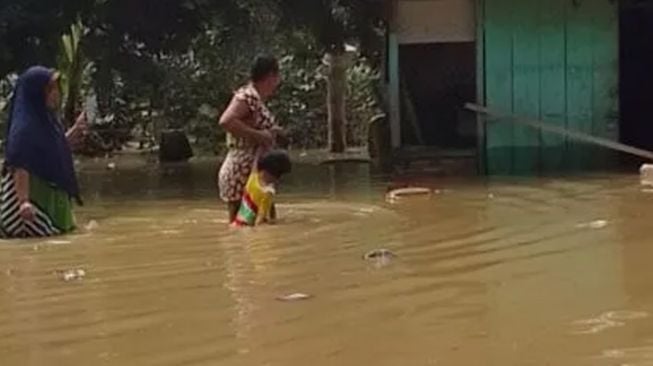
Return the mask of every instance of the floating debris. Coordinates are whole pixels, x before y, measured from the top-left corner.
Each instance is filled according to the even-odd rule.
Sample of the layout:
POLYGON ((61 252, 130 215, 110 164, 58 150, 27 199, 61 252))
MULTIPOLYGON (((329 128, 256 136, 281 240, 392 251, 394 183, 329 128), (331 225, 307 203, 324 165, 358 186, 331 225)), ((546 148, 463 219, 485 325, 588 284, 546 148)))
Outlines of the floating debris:
POLYGON ((640 168, 640 181, 641 185, 646 186, 653 186, 653 165, 651 164, 643 164, 640 168))
POLYGON ((603 314, 602 313, 602 317, 613 320, 631 320, 647 318, 649 317, 649 313, 642 311, 636 311, 622 310, 620 311, 610 311, 603 314))
POLYGON ((390 265, 394 258, 398 257, 395 253, 387 249, 377 249, 368 252, 363 255, 363 259, 371 263, 374 267, 379 268, 384 267, 390 265))
POLYGON ((277 297, 277 300, 287 302, 301 301, 310 299, 314 296, 308 294, 302 293, 294 293, 290 294, 277 297))
POLYGON ((578 228, 600 229, 607 227, 609 223, 605 220, 597 220, 590 222, 577 225, 578 228))
POLYGON ((177 235, 181 234, 181 231, 179 230, 165 230, 161 232, 164 235, 177 235))
POLYGON ((91 231, 95 230, 99 228, 99 223, 95 220, 91 220, 86 224, 85 228, 87 231, 91 231))
POLYGON ((395 189, 387 193, 386 200, 390 202, 394 202, 404 197, 413 196, 429 196, 433 194, 433 192, 431 189, 420 187, 410 187, 404 188, 395 189))
POLYGON ((573 322, 572 325, 576 330, 572 331, 572 334, 582 335, 587 334, 594 334, 602 332, 611 328, 621 327, 625 326, 628 321, 647 318, 650 315, 646 312, 640 311, 630 311, 624 310, 622 311, 612 311, 606 312, 594 318, 578 320, 573 322))
POLYGON ((107 164, 107 169, 110 170, 115 170, 116 168, 116 164, 113 162, 111 162, 107 164))
POLYGON ((358 216, 359 217, 367 217, 376 212, 377 211, 373 208, 360 208, 355 210, 354 215, 358 216))
POLYGON ((397 256, 395 253, 387 249, 377 249, 368 252, 364 254, 363 259, 368 260, 389 259, 396 258, 397 256))
POLYGON ((68 282, 79 280, 82 280, 86 275, 86 271, 83 269, 70 269, 72 270, 58 271, 57 270, 57 274, 63 281, 68 282))
POLYGON ((71 241, 63 240, 51 240, 46 242, 48 243, 46 244, 55 245, 66 245, 71 244, 71 241))

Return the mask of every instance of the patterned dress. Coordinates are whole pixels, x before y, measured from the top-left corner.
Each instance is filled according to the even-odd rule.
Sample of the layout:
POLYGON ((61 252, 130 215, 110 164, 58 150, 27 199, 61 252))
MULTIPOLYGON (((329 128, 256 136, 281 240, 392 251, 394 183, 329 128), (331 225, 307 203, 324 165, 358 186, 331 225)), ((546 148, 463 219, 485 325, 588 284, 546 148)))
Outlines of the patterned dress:
MULTIPOLYGON (((239 202, 242 198, 244 189, 251 172, 254 165, 258 149, 261 147, 255 143, 248 140, 229 135, 228 138, 228 145, 229 151, 219 171, 218 178, 218 187, 221 199, 226 202, 239 202)), ((250 127, 260 130, 272 129, 275 125, 274 117, 262 100, 256 89, 250 84, 236 91, 234 98, 245 103, 249 109, 251 118, 243 122, 250 123, 250 127)))

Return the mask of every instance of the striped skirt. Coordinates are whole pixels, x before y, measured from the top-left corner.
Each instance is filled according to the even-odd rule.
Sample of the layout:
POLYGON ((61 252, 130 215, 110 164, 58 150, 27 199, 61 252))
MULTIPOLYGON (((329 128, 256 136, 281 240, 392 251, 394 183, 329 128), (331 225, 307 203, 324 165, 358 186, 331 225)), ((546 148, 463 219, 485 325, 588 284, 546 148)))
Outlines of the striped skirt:
POLYGON ((20 205, 12 172, 4 168, 0 181, 0 229, 4 238, 20 238, 47 237, 62 234, 74 228, 70 201, 68 197, 62 197, 67 203, 61 204, 56 196, 63 194, 55 188, 41 181, 36 177, 30 174, 30 203, 34 206, 35 214, 33 220, 25 220, 19 215, 20 205))

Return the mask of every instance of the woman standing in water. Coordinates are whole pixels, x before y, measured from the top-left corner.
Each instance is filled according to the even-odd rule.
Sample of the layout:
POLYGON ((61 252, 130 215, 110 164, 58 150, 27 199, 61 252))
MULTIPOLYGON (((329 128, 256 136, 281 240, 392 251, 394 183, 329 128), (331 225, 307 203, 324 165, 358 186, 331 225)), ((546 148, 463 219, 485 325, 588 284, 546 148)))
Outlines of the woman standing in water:
POLYGON ((72 154, 69 145, 78 139, 87 129, 85 116, 81 114, 74 126, 66 133, 57 113, 61 98, 58 82, 59 74, 52 70, 39 66, 29 68, 17 81, 11 103, 9 113, 5 151, 5 157, 0 186, 0 228, 4 236, 12 238, 45 237, 71 232, 76 227, 72 211, 72 198, 81 204, 77 180, 74 169, 72 154))
POLYGON ((244 188, 256 159, 257 151, 269 149, 275 145, 275 135, 281 131, 265 103, 276 91, 281 79, 278 61, 274 57, 258 56, 251 70, 249 83, 236 91, 229 105, 221 117, 219 123, 229 133, 228 144, 228 153, 219 171, 218 178, 218 186, 221 199, 227 203, 229 214, 229 223, 233 222, 238 212, 244 188))

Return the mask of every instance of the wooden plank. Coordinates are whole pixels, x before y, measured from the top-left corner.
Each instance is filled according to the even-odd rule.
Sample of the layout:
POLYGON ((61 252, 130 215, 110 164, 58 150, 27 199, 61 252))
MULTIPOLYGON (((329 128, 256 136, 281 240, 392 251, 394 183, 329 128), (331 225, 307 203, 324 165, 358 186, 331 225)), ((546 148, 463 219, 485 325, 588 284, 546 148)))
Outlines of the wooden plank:
POLYGON ((566 136, 571 140, 582 142, 586 144, 591 144, 641 157, 646 159, 653 160, 653 152, 620 143, 604 138, 593 136, 584 132, 576 131, 553 125, 544 121, 517 115, 513 115, 496 109, 492 109, 471 103, 467 103, 465 108, 471 111, 489 116, 486 120, 491 121, 509 122, 526 126, 562 136, 566 136))
MULTIPOLYGON (((534 2, 538 0, 524 1, 514 1, 511 11, 514 17, 513 38, 513 113, 531 117, 539 118, 540 106, 540 94, 539 90, 540 74, 538 30, 539 10, 534 2)), ((532 175, 537 173, 539 156, 539 131, 526 127, 515 125, 513 135, 513 173, 520 175, 532 175)))
MULTIPOLYGON (((512 98, 513 94, 512 85, 513 81, 512 54, 513 50, 512 27, 512 0, 493 0, 485 2, 485 98, 488 106, 512 112, 513 104, 512 98)), ((487 126, 486 137, 487 170, 489 175, 506 175, 512 173, 513 157, 512 153, 513 137, 513 125, 506 123, 498 123, 487 126)))
MULTIPOLYGON (((593 129, 592 123, 593 117, 593 90, 594 86, 593 79, 593 35, 591 13, 591 4, 597 1, 608 1, 606 0, 595 0, 591 2, 583 1, 566 1, 566 62, 567 66, 566 77, 566 95, 567 127, 580 132, 591 133, 593 129)), ((567 144, 566 160, 573 171, 585 170, 591 167, 591 152, 587 145, 570 140, 567 144)))
MULTIPOLYGON (((565 35, 565 3, 569 0, 539 0, 540 23, 539 30, 540 60, 540 118, 555 126, 566 128, 566 106, 565 35)), ((542 172, 560 172, 564 166, 564 153, 566 138, 557 134, 543 133, 541 137, 541 154, 540 167, 542 172)))

